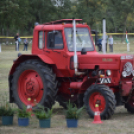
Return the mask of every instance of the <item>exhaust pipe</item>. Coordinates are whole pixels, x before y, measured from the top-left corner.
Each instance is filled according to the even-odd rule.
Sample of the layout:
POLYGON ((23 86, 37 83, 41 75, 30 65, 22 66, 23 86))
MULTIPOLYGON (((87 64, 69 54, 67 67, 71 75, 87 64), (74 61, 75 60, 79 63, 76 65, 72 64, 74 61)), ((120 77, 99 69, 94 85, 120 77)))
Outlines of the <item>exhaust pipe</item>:
POLYGON ((74 18, 73 21, 73 36, 74 50, 74 63, 75 75, 82 75, 86 73, 84 72, 78 72, 78 59, 76 51, 76 23, 74 18))
POLYGON ((103 54, 106 54, 106 21, 107 20, 103 19, 103 34, 102 47, 103 54))

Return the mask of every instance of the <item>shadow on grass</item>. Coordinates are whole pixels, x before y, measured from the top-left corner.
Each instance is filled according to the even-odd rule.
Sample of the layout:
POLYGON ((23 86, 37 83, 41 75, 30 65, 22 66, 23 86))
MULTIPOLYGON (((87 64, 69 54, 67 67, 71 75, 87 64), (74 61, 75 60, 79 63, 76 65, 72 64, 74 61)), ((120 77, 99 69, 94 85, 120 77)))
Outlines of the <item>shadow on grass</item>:
MULTIPOLYGON (((56 113, 56 115, 64 115, 65 113, 65 109, 63 108, 54 108, 53 111, 53 113, 56 113)), ((82 111, 81 118, 81 119, 85 119, 90 118, 90 117, 85 109, 82 111)))
POLYGON ((126 120, 126 117, 128 119, 132 119, 134 115, 134 114, 133 114, 129 112, 123 112, 125 113, 121 112, 122 113, 119 112, 117 113, 115 113, 112 118, 114 120, 126 120))
POLYGON ((60 115, 64 113, 65 109, 63 108, 53 108, 53 113, 57 113, 57 115, 60 115))

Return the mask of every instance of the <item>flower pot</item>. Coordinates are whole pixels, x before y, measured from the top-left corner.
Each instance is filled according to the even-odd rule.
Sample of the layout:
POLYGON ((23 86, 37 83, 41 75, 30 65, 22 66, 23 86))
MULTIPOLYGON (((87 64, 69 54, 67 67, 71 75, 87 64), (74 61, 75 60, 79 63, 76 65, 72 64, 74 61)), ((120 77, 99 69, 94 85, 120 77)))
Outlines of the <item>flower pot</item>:
POLYGON ((72 127, 76 128, 78 125, 78 120, 76 119, 66 119, 67 123, 67 127, 69 128, 72 127))
POLYGON ((2 116, 2 125, 12 125, 13 123, 13 116, 2 116))
POLYGON ((28 126, 29 124, 29 118, 18 118, 18 125, 21 126, 28 126))
POLYGON ((50 128, 51 119, 39 119, 39 124, 40 128, 50 128))

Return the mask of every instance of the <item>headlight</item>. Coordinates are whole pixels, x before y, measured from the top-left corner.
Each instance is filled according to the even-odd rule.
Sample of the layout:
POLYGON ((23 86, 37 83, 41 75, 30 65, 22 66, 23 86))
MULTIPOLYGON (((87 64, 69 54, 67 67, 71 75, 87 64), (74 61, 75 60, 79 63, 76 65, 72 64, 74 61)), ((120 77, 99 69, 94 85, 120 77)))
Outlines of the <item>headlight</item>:
POLYGON ((123 71, 122 74, 123 77, 126 77, 127 76, 127 72, 125 71, 123 71))
POLYGON ((133 67, 132 65, 131 62, 128 62, 124 65, 124 68, 122 73, 124 72, 125 75, 127 75, 125 76, 126 77, 126 76, 130 76, 132 74, 132 71, 133 71, 133 67), (125 71, 125 72, 124 72, 125 71), (126 74, 125 73, 126 73, 126 74))
POLYGON ((134 71, 133 69, 132 74, 134 77, 134 71))
POLYGON ((111 71, 109 70, 106 71, 107 76, 110 76, 111 75, 111 71))

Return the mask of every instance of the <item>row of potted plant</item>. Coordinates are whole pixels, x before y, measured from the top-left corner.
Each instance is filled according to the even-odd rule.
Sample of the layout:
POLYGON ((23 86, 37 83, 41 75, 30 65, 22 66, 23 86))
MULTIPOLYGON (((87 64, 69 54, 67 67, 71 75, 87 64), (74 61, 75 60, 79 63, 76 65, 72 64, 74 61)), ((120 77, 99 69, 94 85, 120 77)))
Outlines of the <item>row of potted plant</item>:
MULTIPOLYGON (((12 109, 7 102, 6 106, 0 107, 0 115, 2 118, 2 124, 5 125, 12 125, 13 123, 13 117, 15 113, 17 113, 18 119, 18 125, 21 126, 28 126, 29 124, 29 118, 30 118, 32 113, 26 110, 28 109, 25 107, 22 109, 12 109)), ((67 109, 65 110, 65 114, 67 125, 67 127, 77 127, 78 125, 78 120, 80 116, 83 109, 83 107, 79 109, 69 101, 69 103, 67 105, 67 109)), ((39 126, 42 128, 50 128, 51 126, 51 118, 53 109, 46 108, 42 107, 44 106, 38 105, 38 109, 36 109, 33 113, 37 118, 38 120, 39 118, 39 126)))
POLYGON ((10 107, 8 102, 7 104, 6 102, 6 105, 1 107, 0 108, 0 115, 2 120, 2 124, 5 125, 12 125, 13 123, 13 118, 15 113, 17 113, 18 117, 18 125, 21 126, 22 122, 21 120, 23 120, 30 117, 31 115, 31 114, 29 111, 28 113, 26 107, 22 108, 24 109, 15 109, 10 107))

